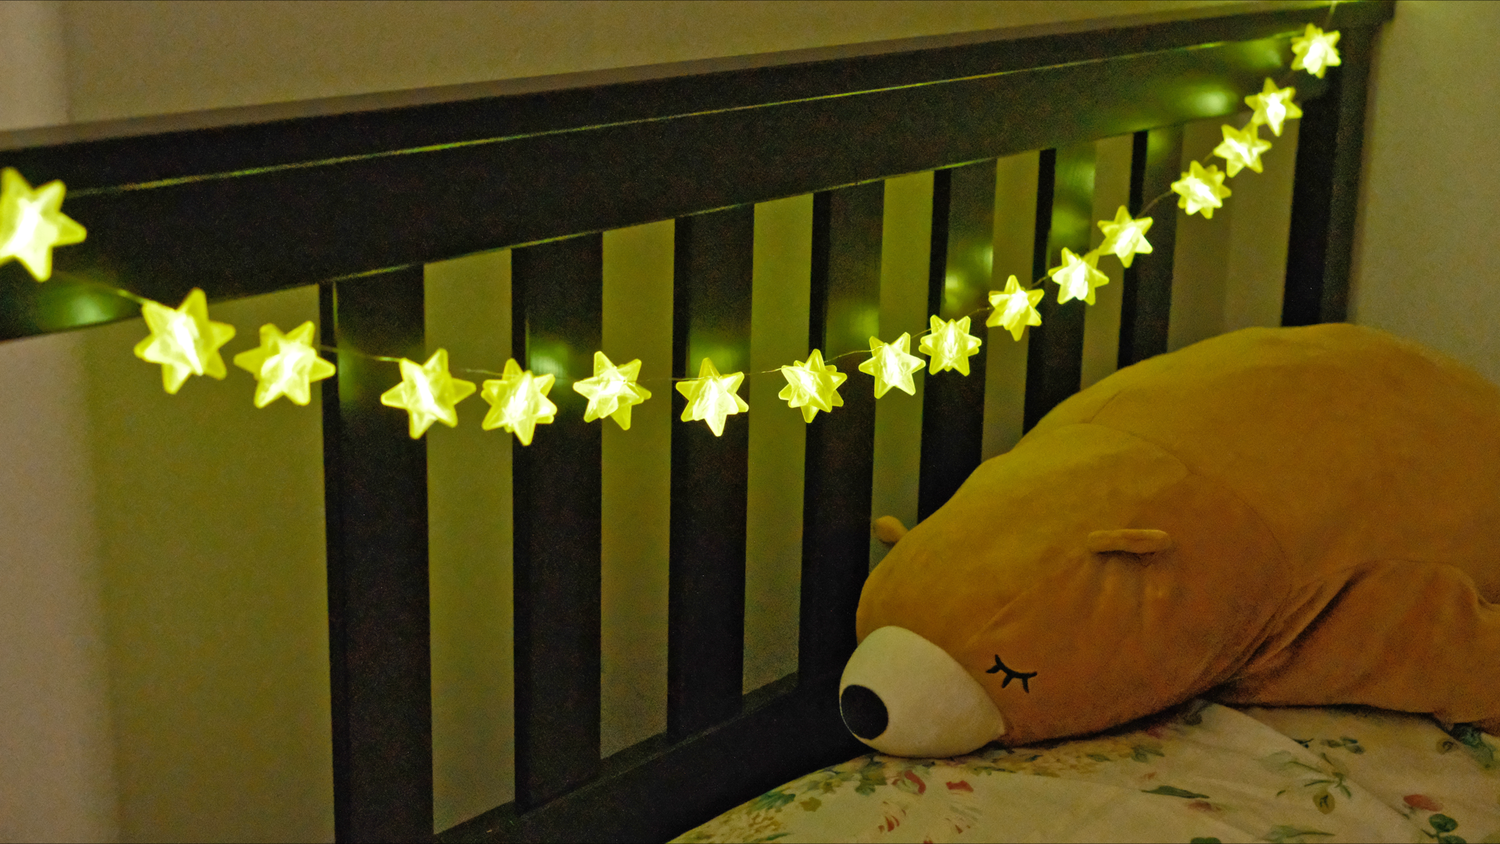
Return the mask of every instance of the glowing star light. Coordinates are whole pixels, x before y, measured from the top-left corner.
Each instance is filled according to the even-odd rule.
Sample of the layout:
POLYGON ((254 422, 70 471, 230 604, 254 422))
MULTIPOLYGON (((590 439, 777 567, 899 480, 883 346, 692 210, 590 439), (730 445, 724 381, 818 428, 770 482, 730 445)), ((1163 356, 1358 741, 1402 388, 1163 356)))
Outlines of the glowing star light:
POLYGON ((1118 209, 1114 221, 1101 221, 1097 224, 1106 237, 1098 249, 1102 253, 1112 253, 1119 259, 1124 267, 1130 267, 1135 254, 1150 254, 1154 250, 1145 237, 1155 220, 1149 217, 1132 219, 1128 213, 1126 207, 1122 205, 1118 209))
POLYGON ((260 330, 261 347, 236 354, 233 360, 235 365, 250 372, 258 382, 254 400, 255 407, 264 408, 282 395, 297 405, 306 406, 310 400, 310 382, 328 378, 335 373, 335 365, 318 356, 311 344, 315 330, 312 322, 308 320, 288 334, 284 334, 273 324, 263 325, 260 330))
POLYGON ((1278 89, 1271 79, 1266 78, 1262 93, 1246 97, 1245 101, 1254 111, 1252 118, 1252 124, 1267 125, 1276 137, 1280 137, 1284 120, 1302 117, 1302 110, 1290 100, 1295 94, 1295 88, 1278 89))
POLYGON ((168 394, 175 394, 190 375, 205 375, 222 380, 228 373, 218 349, 235 336, 234 326, 208 320, 205 293, 195 287, 176 310, 148 300, 142 307, 142 313, 151 334, 134 346, 134 354, 145 362, 161 364, 164 388, 168 394))
POLYGON ((744 378, 743 373, 737 372, 722 376, 706 356, 702 361, 698 377, 677 384, 675 388, 688 399, 688 404, 681 417, 682 421, 706 421, 715 436, 721 436, 727 415, 748 411, 748 405, 736 394, 744 378))
POLYGON ((1212 165, 1206 168, 1194 160, 1191 164, 1189 173, 1183 174, 1182 178, 1172 184, 1170 189, 1180 195, 1179 207, 1184 208, 1189 215, 1200 212, 1206 219, 1211 219, 1213 210, 1223 206, 1222 199, 1231 195, 1231 190, 1223 186, 1225 174, 1212 165))
POLYGON ((1253 121, 1242 130, 1236 130, 1231 126, 1226 124, 1221 126, 1223 141, 1213 150, 1213 154, 1225 159, 1228 176, 1233 177, 1243 168, 1247 167, 1257 173, 1263 172, 1260 156, 1265 151, 1271 148, 1271 144, 1258 138, 1257 125, 1253 121))
POLYGON ((492 406, 481 425, 484 430, 499 428, 514 433, 523 446, 531 443, 536 425, 554 422, 557 406, 545 397, 556 380, 552 374, 537 376, 526 370, 522 370, 514 359, 509 359, 503 369, 501 379, 483 381, 481 397, 492 406))
POLYGON ((55 180, 33 190, 22 176, 14 168, 4 168, 0 173, 0 265, 13 258, 25 266, 36 281, 45 282, 51 275, 51 252, 54 247, 83 242, 86 234, 85 228, 59 211, 66 190, 63 182, 55 180))
POLYGON ((1005 291, 990 291, 989 300, 993 310, 986 323, 987 326, 1001 326, 1010 331, 1015 341, 1019 342, 1026 326, 1037 326, 1043 324, 1040 315, 1035 307, 1045 295, 1042 289, 1029 290, 1021 289, 1016 275, 1009 275, 1005 291))
POLYGON ((970 374, 969 357, 977 354, 982 341, 978 338, 969 334, 970 318, 966 316, 957 320, 945 321, 934 315, 930 317, 930 333, 920 341, 918 350, 932 358, 928 368, 929 373, 937 373, 949 369, 956 370, 966 377, 970 374))
POLYGON ((1081 300, 1090 305, 1095 304, 1095 291, 1097 287, 1107 284, 1109 280, 1108 275, 1096 269, 1098 253, 1091 252, 1081 257, 1064 246, 1061 257, 1064 263, 1048 270, 1048 274, 1060 285, 1058 300, 1059 304, 1075 299, 1081 300))
POLYGON ((858 370, 875 377, 874 394, 877 400, 893 387, 915 396, 915 387, 912 374, 922 369, 926 364, 922 359, 909 354, 911 334, 903 333, 897 340, 889 344, 881 342, 875 337, 870 337, 871 358, 859 365, 858 370))
POLYGON ((1323 78, 1327 67, 1341 65, 1341 60, 1335 46, 1340 36, 1340 32, 1325 33, 1313 24, 1308 24, 1303 35, 1292 38, 1292 48, 1295 55, 1291 66, 1292 70, 1304 70, 1316 77, 1323 78))
POLYGON ((629 430, 631 422, 631 407, 650 398, 651 393, 636 383, 642 361, 637 359, 617 367, 600 351, 594 354, 593 377, 575 382, 572 389, 589 399, 584 418, 587 423, 606 417, 613 418, 622 429, 629 430))
POLYGON ((436 420, 452 428, 457 426, 455 405, 475 392, 476 388, 473 382, 453 378, 448 371, 448 352, 440 348, 423 365, 404 358, 399 362, 403 382, 381 394, 381 403, 386 406, 405 409, 409 412, 409 432, 412 439, 419 439, 436 420))
POLYGON ((797 361, 791 366, 782 366, 780 370, 789 384, 778 393, 778 398, 786 400, 791 408, 800 408, 805 421, 810 424, 818 411, 830 412, 835 407, 843 406, 843 401, 836 389, 848 378, 834 366, 825 364, 820 350, 814 349, 810 353, 806 362, 797 361))

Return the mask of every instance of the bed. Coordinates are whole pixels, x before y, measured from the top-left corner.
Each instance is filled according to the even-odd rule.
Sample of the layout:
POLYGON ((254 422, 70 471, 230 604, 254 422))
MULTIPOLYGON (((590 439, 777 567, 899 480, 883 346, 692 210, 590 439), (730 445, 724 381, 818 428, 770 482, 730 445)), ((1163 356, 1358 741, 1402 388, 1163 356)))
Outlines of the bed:
POLYGON ((1299 2, 1192 9, 1090 25, 991 31, 808 51, 10 133, 0 137, 0 163, 35 184, 65 182, 64 212, 87 228, 87 239, 55 248, 51 278, 38 285, 15 260, 0 267, 0 340, 135 319, 145 299, 173 307, 201 288, 209 305, 315 284, 322 346, 339 369, 321 383, 335 826, 339 840, 687 840, 875 836, 903 837, 920 825, 859 802, 995 835, 972 802, 999 785, 1033 790, 1037 800, 1099 809, 1065 830, 1038 828, 1037 837, 1198 833, 1227 840, 1272 831, 1272 838, 1487 835, 1500 793, 1485 738, 1381 713, 1237 711, 1203 702, 1106 736, 1021 752, 990 750, 952 762, 866 756, 839 719, 836 684, 854 644, 854 607, 873 555, 870 534, 880 423, 856 355, 882 302, 882 240, 891 238, 892 185, 916 177, 925 192, 923 305, 948 320, 975 313, 1008 270, 1031 280, 1092 243, 1098 142, 1114 138, 1125 205, 1136 215, 1157 199, 1152 252, 1118 276, 1118 319, 1086 318, 1083 303, 1044 300, 1022 344, 993 329, 963 378, 928 378, 922 393, 914 515, 933 513, 996 443, 1020 435, 1082 384, 1086 348, 1108 347, 1108 368, 1127 366, 1168 349, 1177 218, 1170 193, 1184 162, 1184 123, 1239 114, 1267 77, 1287 75, 1292 39, 1310 24, 1340 32, 1341 66, 1296 80, 1299 121, 1279 322, 1289 326, 1344 320, 1370 52, 1393 2, 1299 2), (671 424, 664 729, 627 747, 601 752, 601 458, 606 437, 585 396, 567 387, 590 378, 610 320, 605 251, 614 231, 669 220, 670 281, 655 292, 670 308, 670 377, 653 388, 674 419, 692 413, 688 395, 668 385, 695 376, 706 356, 750 370, 752 316, 768 234, 760 210, 794 200, 802 211, 806 335, 850 381, 837 408, 806 423, 795 601, 795 670, 746 691, 746 525, 761 514, 748 492, 752 446, 745 415, 671 424), (509 252, 511 358, 559 383, 513 447, 514 799, 448 823, 434 813, 433 615, 428 443, 388 401, 396 360, 430 361, 439 344, 424 335, 424 265, 496 250, 509 252), (1268 757, 1290 766, 1334 766, 1335 783, 1294 783, 1285 814, 1256 814, 1202 778, 1221 762, 1269 777, 1268 757), (1407 792, 1386 775, 1392 758, 1416 765, 1430 754, 1474 767, 1460 786, 1407 792), (1118 826, 1137 807, 1186 806, 1167 826, 1118 826), (1016 160, 1029 184, 1019 211, 995 199, 1016 160), (1313 821, 1346 818, 1358 795, 1391 809, 1331 830, 1313 821), (1028 221, 1023 244, 996 241, 997 213, 1028 221), (1076 785, 1067 798, 1042 793, 1064 779, 1076 785), (846 817, 820 833, 799 823, 846 817), (1002 371, 1018 386, 998 395, 1002 371))

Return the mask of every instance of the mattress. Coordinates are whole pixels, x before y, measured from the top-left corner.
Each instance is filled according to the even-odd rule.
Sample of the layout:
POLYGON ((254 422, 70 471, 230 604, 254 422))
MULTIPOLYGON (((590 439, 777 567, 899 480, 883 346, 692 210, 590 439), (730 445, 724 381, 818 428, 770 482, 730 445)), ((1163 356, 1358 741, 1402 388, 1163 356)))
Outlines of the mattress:
POLYGON ((1017 748, 987 747, 971 755, 947 759, 908 759, 872 753, 811 773, 762 795, 675 839, 680 842, 919 841, 1213 841, 1336 842, 1341 841, 1500 842, 1500 741, 1464 724, 1445 729, 1429 717, 1357 707, 1280 708, 1232 707, 1195 700, 1156 717, 1090 737, 1017 748))

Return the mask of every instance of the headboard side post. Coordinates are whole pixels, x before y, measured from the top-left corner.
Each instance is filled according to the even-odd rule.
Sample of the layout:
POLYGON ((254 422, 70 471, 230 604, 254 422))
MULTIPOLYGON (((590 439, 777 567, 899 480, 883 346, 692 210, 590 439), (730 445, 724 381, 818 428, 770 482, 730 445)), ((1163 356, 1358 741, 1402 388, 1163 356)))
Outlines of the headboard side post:
POLYGON ((334 775, 335 837, 341 841, 418 841, 432 836, 433 801, 426 464, 426 443, 409 437, 406 414, 381 405, 379 395, 399 379, 392 363, 373 359, 373 355, 424 359, 423 268, 419 266, 345 283, 321 286, 322 342, 354 353, 339 355, 337 376, 323 381, 324 463, 334 775))
POLYGON ((1369 71, 1377 29, 1353 27, 1341 30, 1340 52, 1342 64, 1328 71, 1329 83, 1327 94, 1304 105, 1299 128, 1282 317, 1285 327, 1346 320, 1354 233, 1356 221, 1369 71))

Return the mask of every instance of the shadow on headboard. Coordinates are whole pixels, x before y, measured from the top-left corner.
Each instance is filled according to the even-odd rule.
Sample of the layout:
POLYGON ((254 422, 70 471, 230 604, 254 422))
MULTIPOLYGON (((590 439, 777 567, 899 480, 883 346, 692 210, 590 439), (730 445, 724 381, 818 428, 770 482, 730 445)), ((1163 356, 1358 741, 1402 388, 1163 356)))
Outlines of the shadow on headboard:
MULTIPOLYGON (((666 732, 600 760, 601 426, 583 422, 584 399, 565 385, 588 376, 603 324, 603 233, 673 218, 673 378, 692 377, 708 346, 748 360, 755 203, 813 194, 809 346, 833 353, 867 346, 858 314, 879 307, 883 179, 933 170, 929 311, 951 319, 984 306, 991 274, 963 266, 992 234, 996 158, 1040 150, 1032 278, 1044 275, 1063 249, 1089 250, 1094 140, 1134 134, 1129 210, 1168 190, 1182 159, 1182 123, 1231 114, 1289 63, 1290 37, 1331 17, 1326 1, 1216 6, 1100 23, 989 31, 816 50, 0 134, 0 161, 37 184, 59 178, 68 185, 66 213, 88 226, 87 241, 55 252, 55 278, 39 286, 14 263, 0 268, 0 340, 134 318, 138 307, 109 288, 173 304, 200 286, 213 302, 318 284, 324 342, 348 350, 323 392, 336 833, 341 840, 412 840, 434 830, 426 442, 409 438, 405 419, 378 402, 392 375, 368 355, 425 359, 423 264, 501 248, 512 248, 513 355, 526 368, 559 376, 556 421, 514 452, 514 526, 516 800, 439 834, 440 839, 635 840, 668 838, 785 780, 861 752, 838 718, 835 684, 854 643, 854 609, 868 566, 876 402, 863 384, 807 426, 797 673, 743 695, 748 425, 730 424, 719 438, 697 423, 672 425, 666 732)), ((1341 63, 1323 79, 1299 76, 1300 125, 1281 322, 1288 325, 1344 320, 1370 51, 1393 2, 1338 3, 1341 63)), ((923 398, 918 514, 935 511, 979 462, 984 418, 984 348, 967 379, 929 379, 923 398)), ((1123 366, 1166 350, 1176 212, 1161 204, 1149 255, 1125 272, 1117 363, 1123 366)), ((1027 344, 1024 427, 1080 387, 1085 308, 1047 299, 1027 344)), ((857 381, 856 360, 837 366, 857 381)), ((675 416, 687 401, 671 390, 675 416)))

